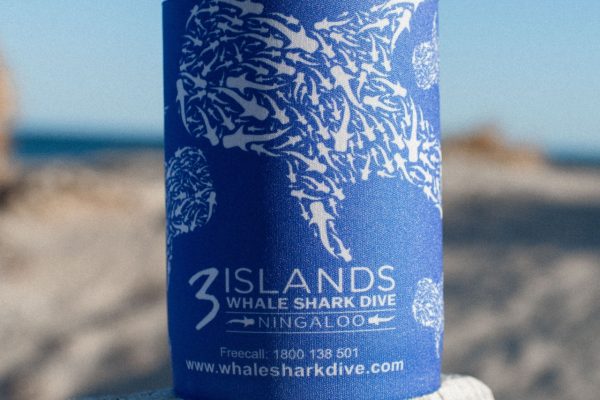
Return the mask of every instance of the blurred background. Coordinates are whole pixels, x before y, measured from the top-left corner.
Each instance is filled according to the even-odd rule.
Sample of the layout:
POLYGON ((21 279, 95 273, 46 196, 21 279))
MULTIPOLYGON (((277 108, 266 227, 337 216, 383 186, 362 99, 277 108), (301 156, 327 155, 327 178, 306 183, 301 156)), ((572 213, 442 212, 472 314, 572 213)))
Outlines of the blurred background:
MULTIPOLYGON (((170 385, 164 290, 165 261, 162 165, 162 54, 160 1, 126 2, 3 0, 0 5, 0 349, 0 398, 14 400, 130 392, 170 385)), ((477 376, 491 386, 498 399, 597 399, 600 388, 600 247, 600 51, 600 1, 540 2, 463 0, 459 2, 441 1, 442 85, 442 113, 444 129, 446 318, 445 371, 477 376)))

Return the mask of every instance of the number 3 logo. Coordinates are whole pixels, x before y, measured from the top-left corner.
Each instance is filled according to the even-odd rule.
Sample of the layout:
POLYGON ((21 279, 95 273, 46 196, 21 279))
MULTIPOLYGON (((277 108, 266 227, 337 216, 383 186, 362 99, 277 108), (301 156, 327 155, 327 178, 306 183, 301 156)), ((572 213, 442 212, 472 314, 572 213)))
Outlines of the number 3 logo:
POLYGON ((217 277, 220 272, 215 268, 211 268, 199 272, 192 277, 189 281, 190 286, 193 286, 202 276, 207 278, 195 296, 199 300, 204 301, 208 301, 212 303, 212 309, 196 326, 196 330, 201 330, 215 318, 219 310, 220 306, 216 297, 207 293, 208 290, 217 277))

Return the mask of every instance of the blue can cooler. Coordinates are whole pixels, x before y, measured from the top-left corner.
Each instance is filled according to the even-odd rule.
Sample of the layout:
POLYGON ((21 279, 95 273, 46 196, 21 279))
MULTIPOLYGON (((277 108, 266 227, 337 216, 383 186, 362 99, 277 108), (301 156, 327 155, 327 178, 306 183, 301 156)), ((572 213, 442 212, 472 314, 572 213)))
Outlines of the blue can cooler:
POLYGON ((165 145, 168 269, 168 312, 175 392, 188 399, 266 399, 345 400, 406 399, 430 393, 439 389, 443 333, 441 157, 438 74, 437 0, 170 0, 164 1, 165 145))

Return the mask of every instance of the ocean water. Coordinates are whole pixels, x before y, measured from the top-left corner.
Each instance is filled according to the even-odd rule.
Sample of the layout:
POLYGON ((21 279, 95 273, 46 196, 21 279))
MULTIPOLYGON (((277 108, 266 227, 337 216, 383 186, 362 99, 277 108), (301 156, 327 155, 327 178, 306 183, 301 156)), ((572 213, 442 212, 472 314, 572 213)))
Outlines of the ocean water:
MULTIPOLYGON (((88 134, 79 134, 72 132, 63 132, 38 130, 18 132, 13 140, 15 158, 21 162, 30 163, 49 161, 59 159, 69 159, 84 160, 88 158, 96 158, 104 153, 124 152, 133 151, 163 151, 163 141, 161 136, 155 133, 142 134, 138 133, 131 134, 127 133, 121 134, 114 132, 95 132, 88 134)), ((600 168, 600 154, 586 154, 574 152, 550 152, 548 157, 554 165, 570 168, 600 168)))
POLYGON ((600 155, 587 154, 567 153, 562 153, 558 152, 556 153, 550 153, 549 157, 552 164, 563 167, 574 168, 600 168, 600 155))
POLYGON ((111 152, 145 151, 162 151, 163 147, 162 137, 155 134, 144 135, 140 134, 125 134, 121 135, 112 132, 102 133, 95 133, 87 135, 70 133, 35 131, 18 132, 13 139, 14 153, 15 158, 22 162, 40 162, 63 158, 84 160, 88 158, 97 157, 103 153, 111 152))

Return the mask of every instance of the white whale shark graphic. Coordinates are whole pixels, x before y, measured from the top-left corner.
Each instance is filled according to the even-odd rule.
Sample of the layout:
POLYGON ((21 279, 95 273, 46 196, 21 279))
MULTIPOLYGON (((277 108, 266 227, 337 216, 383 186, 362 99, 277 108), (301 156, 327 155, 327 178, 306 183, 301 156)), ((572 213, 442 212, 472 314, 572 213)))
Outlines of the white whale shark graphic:
MULTIPOLYGON (((336 18, 323 20, 308 28, 292 16, 265 12, 262 4, 249 0, 203 0, 193 7, 188 18, 177 82, 177 105, 182 122, 189 133, 211 145, 278 159, 287 173, 290 195, 297 199, 301 216, 329 254, 347 262, 352 261, 352 253, 335 227, 349 186, 372 179, 395 178, 420 188, 432 205, 441 211, 440 165, 441 159, 439 136, 423 111, 414 101, 406 88, 392 76, 414 77, 415 73, 392 74, 393 52, 410 32, 412 17, 423 0, 390 0, 373 7, 367 12, 343 13, 336 18)), ((182 190, 168 190, 172 208, 190 215, 174 218, 169 229, 170 236, 193 231, 207 223, 214 211, 216 199, 211 183, 199 200, 191 189, 202 192, 201 188, 173 183, 182 190), (193 197, 201 212, 177 206, 179 201, 189 201, 193 197)), ((202 152, 182 149, 166 164, 175 182, 178 175, 177 168, 198 161, 181 161, 186 157, 196 157, 205 163, 202 152)), ((414 68, 423 68, 423 62, 417 61, 414 68)), ((181 176, 190 180, 189 171, 181 176)), ((420 89, 430 89, 431 83, 420 89)))

